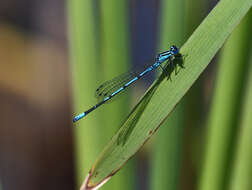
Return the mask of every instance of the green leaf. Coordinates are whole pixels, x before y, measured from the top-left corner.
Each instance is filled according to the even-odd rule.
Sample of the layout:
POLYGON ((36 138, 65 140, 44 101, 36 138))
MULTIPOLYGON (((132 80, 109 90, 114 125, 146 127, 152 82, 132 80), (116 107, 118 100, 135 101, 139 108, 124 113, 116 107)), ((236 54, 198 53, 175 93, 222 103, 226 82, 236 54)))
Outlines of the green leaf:
POLYGON ((216 77, 216 82, 209 115, 207 120, 206 145, 204 148, 205 152, 201 175, 199 182, 199 190, 221 190, 226 189, 227 183, 230 177, 231 169, 233 164, 232 161, 234 152, 233 152, 236 136, 240 126, 238 123, 240 119, 241 107, 240 109, 244 97, 243 92, 248 66, 249 49, 252 30, 250 16, 252 12, 250 11, 235 30, 234 30, 222 49, 216 77))
MULTIPOLYGON (((252 151, 251 147, 252 141, 252 119, 251 115, 252 111, 252 49, 251 47, 250 54, 250 60, 249 73, 248 71, 249 77, 246 84, 246 91, 245 100, 243 105, 243 109, 242 113, 243 113, 241 122, 240 127, 241 130, 239 134, 238 142, 235 159, 233 167, 232 175, 231 177, 229 189, 233 190, 237 190, 241 189, 243 190, 247 190, 251 189, 252 185, 252 179, 251 181, 252 171, 252 151)), ((252 45, 251 42, 250 45, 252 45)))
POLYGON ((187 41, 181 49, 181 54, 185 55, 184 60, 185 69, 181 69, 177 76, 172 75, 172 82, 165 80, 165 75, 163 74, 157 79, 133 110, 123 125, 103 150, 90 171, 89 175, 84 185, 85 188, 95 187, 108 179, 117 172, 128 159, 134 155, 153 134, 159 127, 178 102, 185 94, 203 71, 220 48, 224 43, 227 38, 252 5, 252 0, 242 0, 238 1, 234 0, 223 0, 216 5, 216 6, 187 41))
MULTIPOLYGON (((92 0, 73 0, 71 1, 67 1, 69 40, 71 69, 73 74, 73 96, 74 100, 75 114, 83 112, 83 108, 88 108, 93 99, 93 91, 89 90, 96 86, 97 77, 93 74, 99 69, 98 61, 100 56, 97 53, 97 44, 95 40, 97 35, 95 33, 95 21, 93 17, 92 0), (86 69, 87 63, 88 65, 88 69, 86 69)), ((75 155, 76 177, 77 184, 81 184, 85 175, 89 170, 90 166, 97 155, 99 150, 104 142, 103 134, 100 133, 100 128, 96 127, 102 124, 101 117, 97 117, 100 119, 88 118, 85 122, 80 122, 76 125, 79 127, 74 127, 73 133, 74 137, 75 155), (90 146, 83 147, 83 145, 87 145, 90 144, 97 148, 95 149, 90 146), (85 126, 94 126, 86 129, 85 126), (94 139, 95 136, 98 139, 94 139)))

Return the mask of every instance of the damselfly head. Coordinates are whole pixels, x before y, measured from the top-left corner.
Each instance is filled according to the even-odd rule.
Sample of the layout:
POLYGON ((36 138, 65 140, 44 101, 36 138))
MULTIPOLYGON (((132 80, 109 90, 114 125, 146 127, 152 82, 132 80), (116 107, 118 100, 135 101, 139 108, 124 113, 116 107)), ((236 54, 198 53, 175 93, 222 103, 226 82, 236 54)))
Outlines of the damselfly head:
POLYGON ((170 51, 174 53, 172 54, 178 54, 179 52, 179 48, 178 48, 174 45, 173 44, 170 48, 170 51))

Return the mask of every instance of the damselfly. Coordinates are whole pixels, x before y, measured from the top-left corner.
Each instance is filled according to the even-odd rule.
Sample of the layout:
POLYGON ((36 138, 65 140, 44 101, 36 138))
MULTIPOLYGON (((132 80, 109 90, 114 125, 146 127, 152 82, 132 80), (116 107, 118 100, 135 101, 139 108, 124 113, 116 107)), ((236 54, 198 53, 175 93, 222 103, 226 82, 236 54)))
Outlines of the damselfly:
POLYGON ((129 86, 141 78, 149 72, 154 70, 160 66, 164 71, 167 76, 168 80, 171 76, 171 74, 175 69, 175 74, 177 74, 177 68, 178 66, 182 68, 183 68, 183 62, 175 62, 174 60, 177 58, 182 58, 182 56, 179 52, 179 48, 178 48, 174 45, 172 46, 171 46, 169 51, 167 51, 160 53, 156 56, 154 64, 153 64, 146 69, 142 72, 140 74, 130 73, 117 77, 111 80, 104 83, 97 88, 96 93, 96 97, 101 101, 97 104, 86 111, 74 117, 73 122, 75 122, 86 116, 86 115, 94 110, 106 102, 110 100, 129 86), (165 66, 164 70, 161 64, 165 62, 165 66))

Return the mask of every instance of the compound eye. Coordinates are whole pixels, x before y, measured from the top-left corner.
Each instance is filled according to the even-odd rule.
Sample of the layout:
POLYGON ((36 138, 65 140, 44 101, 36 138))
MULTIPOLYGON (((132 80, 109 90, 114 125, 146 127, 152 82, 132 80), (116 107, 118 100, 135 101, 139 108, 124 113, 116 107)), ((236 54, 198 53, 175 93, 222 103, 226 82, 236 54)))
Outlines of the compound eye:
POLYGON ((172 50, 175 54, 176 53, 178 52, 178 48, 174 45, 171 46, 171 52, 172 50))
POLYGON ((172 45, 171 48, 172 50, 176 50, 177 49, 175 45, 172 45))

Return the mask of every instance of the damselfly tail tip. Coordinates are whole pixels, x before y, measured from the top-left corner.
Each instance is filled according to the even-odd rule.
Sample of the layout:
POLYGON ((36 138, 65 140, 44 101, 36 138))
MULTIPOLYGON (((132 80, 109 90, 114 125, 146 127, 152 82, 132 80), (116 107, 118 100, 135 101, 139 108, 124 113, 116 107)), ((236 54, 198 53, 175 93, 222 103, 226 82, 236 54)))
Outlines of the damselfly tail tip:
POLYGON ((75 117, 73 119, 73 123, 77 122, 79 119, 75 117))
POLYGON ((73 122, 75 123, 76 122, 85 116, 85 113, 82 113, 78 115, 73 118, 73 122))

